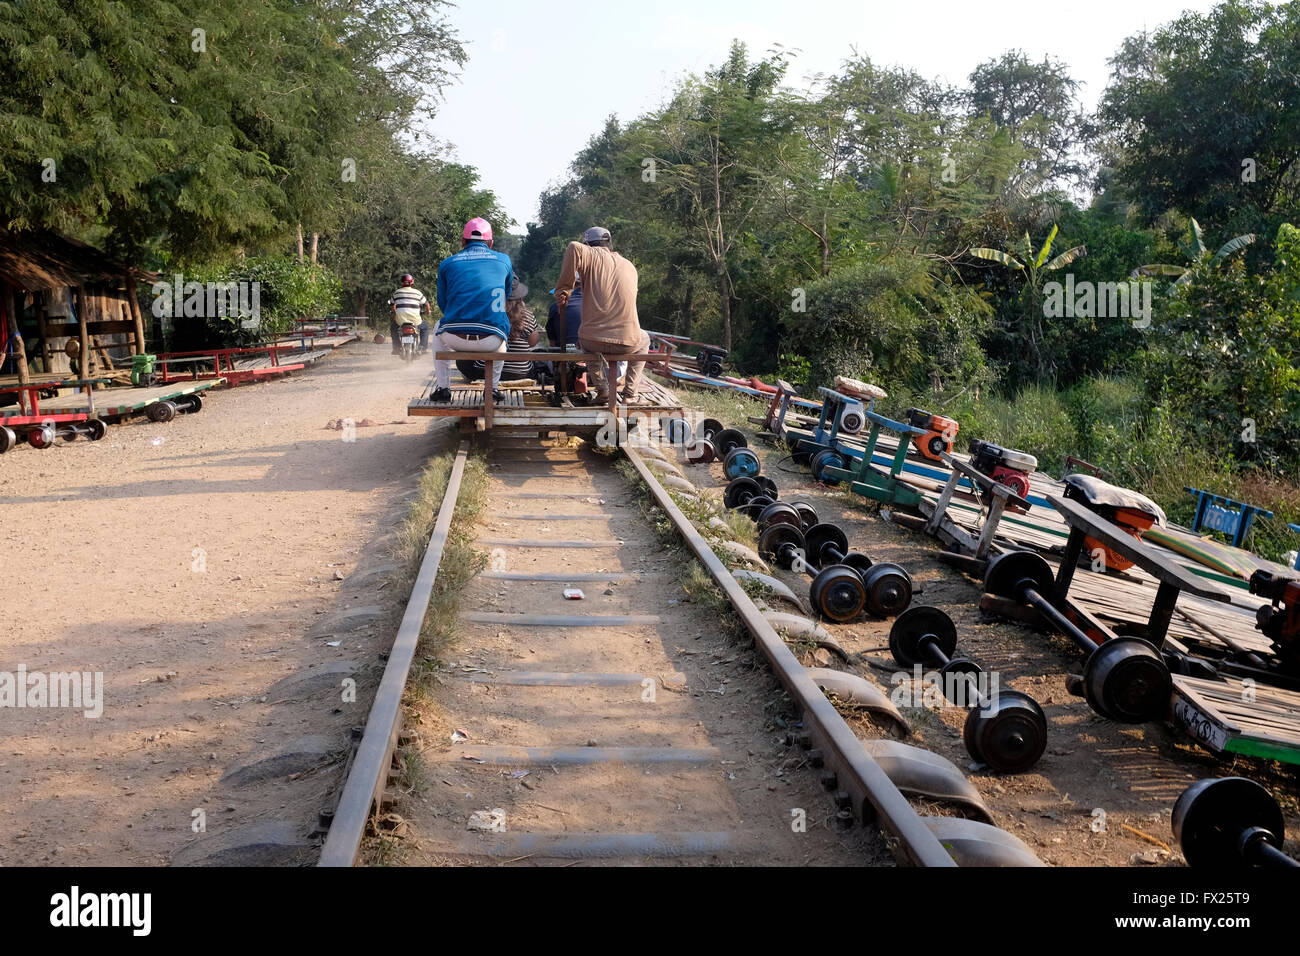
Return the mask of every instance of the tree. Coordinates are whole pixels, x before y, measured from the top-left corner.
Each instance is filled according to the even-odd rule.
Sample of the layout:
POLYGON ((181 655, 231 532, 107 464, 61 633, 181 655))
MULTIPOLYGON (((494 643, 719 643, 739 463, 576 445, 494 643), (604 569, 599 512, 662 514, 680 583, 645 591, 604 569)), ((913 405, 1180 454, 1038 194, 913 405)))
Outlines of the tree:
POLYGON ((754 166, 759 144, 780 133, 771 126, 774 117, 770 101, 787 65, 780 52, 751 63, 744 44, 735 41, 725 64, 706 73, 702 81, 685 81, 669 105, 649 120, 662 134, 646 145, 659 151, 646 153, 656 164, 663 204, 677 212, 685 243, 693 247, 707 263, 715 282, 722 323, 723 347, 732 348, 733 262, 740 242, 761 199, 763 178, 754 166))
POLYGON ((349 174, 383 153, 417 111, 427 112, 438 89, 464 60, 464 52, 439 13, 444 0, 319 0, 310 4, 271 0, 195 0, 182 10, 166 0, 24 0, 0 5, 0 120, 9 135, 0 140, 0 221, 17 230, 48 228, 94 238, 125 258, 171 264, 233 254, 242 247, 287 240, 302 225, 321 234, 342 220, 351 203, 349 174), (419 42, 393 44, 394 35, 419 42))
POLYGON ((1171 296, 1160 296, 1142 369, 1154 401, 1170 401, 1185 429, 1205 447, 1216 448, 1233 447, 1238 457, 1277 465, 1291 458, 1300 439, 1300 230, 1284 222, 1275 237, 1273 263, 1261 273, 1251 273, 1240 255, 1219 259, 1204 253, 1196 258, 1171 296))
POLYGON ((1271 5, 1260 0, 1228 0, 1204 14, 1190 12, 1152 33, 1130 37, 1111 61, 1112 79, 1103 97, 1099 116, 1114 131, 1106 148, 1108 163, 1148 224, 1171 208, 1224 231, 1271 235, 1282 219, 1300 206, 1300 98, 1296 94, 1296 78, 1300 73, 1300 2, 1271 5))
POLYGON ((979 65, 969 76, 970 87, 965 96, 969 117, 985 117, 1028 149, 1022 164, 1018 186, 1024 195, 1058 184, 1082 184, 1088 168, 1080 157, 1081 147, 1096 134, 1092 124, 1077 103, 1078 83, 1070 77, 1064 63, 1049 56, 1040 63, 1032 63, 1023 51, 1013 50, 979 65))
POLYGON ((1052 370, 1044 344, 1042 289, 1047 273, 1063 268, 1087 253, 1086 247, 1081 245, 1073 247, 1049 260, 1053 243, 1058 233, 1058 227, 1054 224, 1044 243, 1035 255, 1029 234, 1025 232, 1019 250, 1025 262, 1018 261, 1013 255, 1000 250, 976 247, 969 250, 970 255, 1000 264, 1019 273, 1023 281, 1020 298, 1022 308, 1015 332, 1028 344, 1039 381, 1047 380, 1052 370))
POLYGON ((1134 276, 1147 276, 1176 277, 1174 284, 1175 289, 1189 282, 1193 276, 1193 267, 1200 263, 1211 269, 1218 266, 1226 257, 1253 243, 1257 237, 1253 234, 1244 234, 1227 241, 1212 256, 1205 244, 1202 230, 1196 219, 1190 219, 1188 227, 1188 239, 1186 243, 1180 241, 1179 246, 1192 262, 1192 266, 1187 267, 1170 264, 1148 264, 1137 267, 1133 272, 1134 276))

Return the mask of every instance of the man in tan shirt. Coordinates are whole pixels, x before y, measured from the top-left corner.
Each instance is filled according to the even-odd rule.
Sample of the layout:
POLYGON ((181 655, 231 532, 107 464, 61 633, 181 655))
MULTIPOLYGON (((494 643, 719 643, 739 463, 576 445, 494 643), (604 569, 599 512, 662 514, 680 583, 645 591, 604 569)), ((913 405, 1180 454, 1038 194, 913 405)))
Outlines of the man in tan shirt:
MULTIPOLYGON (((650 336, 640 328, 636 305, 638 278, 637 269, 626 259, 612 250, 609 230, 594 226, 585 232, 581 242, 572 242, 566 247, 560 276, 555 286, 555 297, 560 310, 564 309, 574 285, 575 270, 582 274, 583 296, 579 344, 582 351, 606 355, 613 364, 620 355, 649 352, 650 336)), ((645 362, 630 362, 620 400, 628 405, 638 400, 645 362)), ((596 391, 596 402, 608 402, 608 392, 602 369, 593 362, 587 371, 596 391)), ((611 387, 619 388, 616 380, 611 387)))

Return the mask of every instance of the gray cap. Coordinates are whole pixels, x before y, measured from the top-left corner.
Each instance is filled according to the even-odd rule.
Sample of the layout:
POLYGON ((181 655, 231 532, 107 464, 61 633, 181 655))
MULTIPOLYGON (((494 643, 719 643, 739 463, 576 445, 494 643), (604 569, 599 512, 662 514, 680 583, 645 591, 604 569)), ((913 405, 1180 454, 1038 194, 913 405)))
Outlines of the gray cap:
POLYGON ((599 242, 608 242, 612 239, 610 232, 606 228, 593 226, 585 231, 582 238, 583 243, 590 245, 599 242))

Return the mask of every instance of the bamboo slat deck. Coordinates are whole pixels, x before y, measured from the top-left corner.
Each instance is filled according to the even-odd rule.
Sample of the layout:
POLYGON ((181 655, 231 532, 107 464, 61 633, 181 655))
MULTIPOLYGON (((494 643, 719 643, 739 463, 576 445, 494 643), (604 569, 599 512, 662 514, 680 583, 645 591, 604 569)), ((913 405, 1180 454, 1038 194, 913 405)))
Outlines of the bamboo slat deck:
POLYGON ((274 365, 269 355, 254 356, 233 361, 233 368, 238 371, 247 371, 277 368, 289 366, 304 366, 313 364, 329 354, 327 350, 315 349, 306 351, 294 349, 286 350, 280 349, 274 365))
POLYGON ((1239 754, 1294 763, 1300 762, 1300 693, 1260 684, 1249 685, 1238 679, 1211 680, 1175 675, 1173 713, 1175 721, 1200 743, 1216 754, 1239 754))
MULTIPOLYGON (((204 391, 223 383, 225 379, 213 379, 144 388, 121 388, 99 389, 94 392, 94 412, 101 418, 114 417, 131 414, 144 410, 148 405, 204 391)), ((84 392, 76 392, 41 401, 41 409, 50 413, 89 412, 89 407, 84 392)))
POLYGON ((294 333, 279 337, 274 344, 280 348, 289 347, 310 351, 329 351, 337 348, 360 337, 358 333, 336 332, 327 335, 315 334, 310 331, 303 333, 294 333))
MULTIPOLYGON (((1243 754, 1300 763, 1300 693, 1264 684, 1249 686, 1231 676, 1217 681, 1174 675, 1175 691, 1171 705, 1173 718, 1199 742, 1216 754, 1243 754)), ((1177 572, 1172 576, 1186 581, 1185 572, 1217 585, 1230 599, 1225 603, 1180 590, 1166 637, 1172 649, 1226 656, 1236 647, 1272 658, 1271 641, 1255 628, 1255 609, 1268 602, 1249 594, 1244 581, 1215 571, 1151 542, 1142 543, 1177 572)), ((1137 565, 1121 573, 1095 572, 1083 565, 1075 570, 1069 592, 1073 604, 1119 633, 1142 633, 1150 623, 1160 581, 1137 565)), ((1004 510, 996 529, 994 550, 1029 548, 1043 552, 1056 572, 1071 531, 1067 521, 1048 501, 1049 496, 1063 497, 1065 484, 1040 471, 1030 475, 1029 510, 1023 515, 1004 510)), ((951 469, 913 454, 909 458, 901 478, 919 490, 933 515, 951 469)), ((963 530, 978 535, 984 511, 968 484, 948 500, 944 513, 963 530)), ((880 434, 872 464, 884 472, 897 451, 896 438, 880 434)), ((784 440, 792 447, 799 438, 811 438, 815 422, 802 422, 787 413, 784 440)), ((953 454, 953 460, 969 463, 969 455, 953 454)), ((840 439, 862 452, 862 442, 840 439)))
MULTIPOLYGON (((540 386, 511 387, 511 383, 502 382, 500 388, 505 397, 504 401, 494 403, 491 425, 517 426, 601 428, 609 423, 609 409, 605 406, 576 405, 567 398, 559 408, 551 404, 551 392, 544 393, 540 386)), ((452 388, 452 400, 447 403, 434 403, 431 398, 436 382, 431 378, 425 382, 419 395, 408 403, 407 414, 414 416, 478 419, 485 416, 484 388, 481 382, 452 388)), ((620 407, 620 415, 653 417, 684 414, 682 404, 672 392, 656 383, 643 379, 640 404, 620 407)))

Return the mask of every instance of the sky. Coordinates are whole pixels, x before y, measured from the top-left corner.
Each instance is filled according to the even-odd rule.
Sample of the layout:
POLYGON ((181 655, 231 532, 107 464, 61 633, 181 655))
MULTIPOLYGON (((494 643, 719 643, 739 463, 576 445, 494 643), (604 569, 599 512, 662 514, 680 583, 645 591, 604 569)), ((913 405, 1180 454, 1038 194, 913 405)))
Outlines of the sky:
POLYGON ((1066 62, 1087 107, 1093 108, 1109 77, 1108 61, 1125 37, 1170 21, 1186 10, 1208 11, 1215 0, 1066 0, 1047 3, 972 3, 968 0, 857 0, 609 0, 568 5, 522 0, 461 0, 447 12, 469 54, 468 64, 425 132, 451 145, 455 159, 478 168, 482 187, 493 190, 516 223, 509 231, 522 232, 536 216, 540 191, 567 178, 568 165, 611 113, 626 121, 663 103, 682 73, 703 71, 725 59, 732 39, 744 40, 754 57, 777 44, 800 51, 786 74, 787 85, 803 87, 810 76, 833 73, 855 50, 881 65, 902 65, 952 84, 962 84, 976 65, 1017 47, 1037 61, 1047 54, 1066 62))

